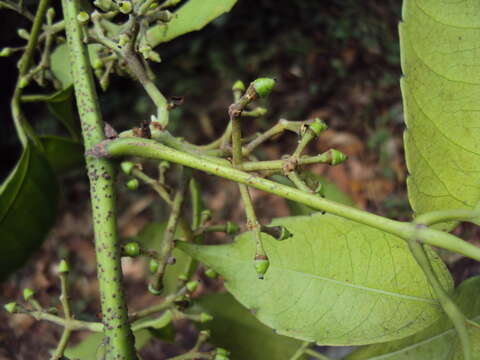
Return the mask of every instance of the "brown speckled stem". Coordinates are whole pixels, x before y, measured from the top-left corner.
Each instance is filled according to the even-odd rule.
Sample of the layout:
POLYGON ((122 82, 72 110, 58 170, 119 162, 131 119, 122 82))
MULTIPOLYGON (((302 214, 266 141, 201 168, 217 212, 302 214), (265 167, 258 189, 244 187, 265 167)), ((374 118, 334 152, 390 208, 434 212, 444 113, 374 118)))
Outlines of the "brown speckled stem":
POLYGON ((101 300, 102 320, 104 327, 106 354, 106 360, 114 359, 133 360, 137 359, 133 337, 128 319, 128 313, 122 284, 121 257, 116 224, 116 203, 114 185, 114 168, 109 160, 97 158, 89 154, 89 150, 104 139, 103 125, 86 48, 82 41, 82 31, 77 19, 79 8, 78 0, 62 0, 62 6, 63 10, 76 98, 81 121, 83 137, 86 151, 86 162, 90 184, 90 189, 97 261, 97 268, 101 300))

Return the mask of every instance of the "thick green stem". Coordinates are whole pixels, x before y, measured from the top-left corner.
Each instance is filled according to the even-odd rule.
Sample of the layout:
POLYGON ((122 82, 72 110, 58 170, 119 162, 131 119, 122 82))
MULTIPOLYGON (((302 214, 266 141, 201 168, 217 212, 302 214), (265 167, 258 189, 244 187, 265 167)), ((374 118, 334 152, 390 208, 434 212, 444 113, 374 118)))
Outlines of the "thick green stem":
MULTIPOLYGON (((105 159, 100 159, 87 155, 86 162, 90 184, 97 264, 98 278, 99 282, 106 348, 106 360, 119 359, 130 360, 137 359, 133 337, 128 319, 128 314, 124 292, 122 285, 121 254, 118 238, 116 222, 116 196, 114 188, 114 168, 111 162, 105 159)), ((78 0, 62 0, 71 65, 76 97, 79 111, 86 152, 104 138, 102 121, 87 51, 82 39, 82 29, 76 18, 79 11, 79 5, 78 0)))
POLYGON ((425 213, 415 218, 415 223, 424 225, 429 226, 439 223, 443 222, 456 221, 469 221, 478 217, 479 217, 480 213, 477 209, 473 210, 467 209, 454 209, 452 210, 443 210, 425 213))
POLYGON ((334 214, 378 229, 399 237, 407 241, 413 236, 424 243, 446 249, 480 261, 480 248, 462 240, 451 234, 428 228, 416 229, 415 224, 397 221, 393 220, 358 209, 331 201, 324 198, 313 196, 309 193, 265 179, 237 169, 167 147, 152 140, 136 138, 125 138, 99 143, 92 152, 95 156, 104 157, 136 156, 169 161, 222 177, 240 183, 304 204, 318 210, 334 214))
MULTIPOLYGON (((466 326, 466 318, 460 310, 445 291, 434 272, 422 243, 418 242, 416 238, 412 237, 408 242, 412 254, 419 265, 422 269, 430 285, 435 293, 437 299, 445 312, 452 322, 456 330, 463 348, 464 360, 472 360, 472 348, 469 335, 466 326)), ((418 229, 422 229, 422 225, 418 225, 418 229)))

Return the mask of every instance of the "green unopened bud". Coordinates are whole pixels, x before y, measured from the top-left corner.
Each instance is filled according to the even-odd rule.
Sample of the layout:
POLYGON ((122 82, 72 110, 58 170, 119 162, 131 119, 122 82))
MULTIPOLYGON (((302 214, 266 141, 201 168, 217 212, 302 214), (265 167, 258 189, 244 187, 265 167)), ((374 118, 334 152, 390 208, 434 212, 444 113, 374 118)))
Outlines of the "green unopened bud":
POLYGON ((163 22, 170 22, 173 17, 173 13, 168 10, 164 10, 164 11, 159 12, 157 16, 158 20, 162 21, 163 22))
POLYGON ((29 81, 27 77, 22 77, 19 82, 18 86, 23 89, 24 88, 28 86, 29 85, 29 81))
POLYGON ((275 238, 276 240, 281 241, 285 240, 293 236, 293 235, 286 227, 282 226, 261 226, 261 231, 275 238))
POLYGON ((25 288, 23 291, 23 297, 25 301, 27 301, 34 296, 35 292, 31 289, 29 288, 25 288))
POLYGON ((155 62, 160 63, 162 62, 160 55, 155 51, 151 50, 148 55, 148 59, 155 62))
POLYGON ((343 153, 340 151, 335 149, 331 149, 331 165, 337 165, 344 162, 347 158, 347 156, 343 153))
POLYGON ((20 27, 17 31, 18 36, 23 39, 28 41, 30 37, 30 36, 29 32, 25 29, 21 28, 20 27))
POLYGON ((51 7, 47 10, 46 16, 48 20, 49 19, 51 21, 53 20, 56 14, 55 9, 51 7))
POLYGON ((3 48, 0 52, 0 57, 7 57, 11 55, 12 53, 12 49, 8 47, 3 48))
POLYGON ((149 269, 150 273, 155 274, 157 272, 159 265, 157 261, 153 259, 151 259, 149 263, 149 269))
POLYGON ((118 40, 119 45, 123 47, 124 46, 128 43, 130 39, 128 35, 126 34, 121 34, 119 37, 119 42, 118 40))
POLYGON ((149 59, 148 58, 152 49, 150 46, 146 45, 142 45, 139 49, 139 51, 145 59, 149 59))
POLYGON ((109 83, 109 77, 106 73, 100 80, 100 86, 103 91, 106 91, 108 89, 109 83))
POLYGON ((94 5, 104 11, 108 11, 112 9, 113 3, 113 1, 111 0, 95 0, 93 3, 94 5))
POLYGON ((226 230, 227 234, 232 235, 234 235, 239 232, 240 228, 239 227, 236 223, 229 221, 228 221, 226 225, 226 230))
POLYGON ((4 309, 9 313, 15 313, 17 309, 17 304, 15 302, 11 302, 4 305, 4 309))
POLYGON ((128 189, 133 191, 138 189, 139 185, 139 183, 138 179, 134 178, 127 181, 126 186, 128 189))
POLYGON ((132 162, 128 161, 125 161, 120 164, 121 169, 126 175, 130 175, 132 171, 135 166, 136 165, 132 162))
POLYGON ((186 274, 182 274, 178 276, 178 279, 182 281, 187 281, 188 279, 188 278, 186 274))
POLYGON ((186 286, 186 287, 189 292, 193 292, 197 289, 199 284, 198 281, 191 281, 187 282, 185 286, 186 286))
POLYGON ((264 256, 258 256, 254 261, 255 271, 256 269, 257 276, 259 279, 263 279, 265 274, 267 271, 270 264, 268 259, 264 256))
POLYGON ((136 257, 140 255, 140 247, 138 243, 136 242, 127 242, 123 247, 123 253, 128 256, 132 257, 136 257))
POLYGON ((233 84, 232 89, 233 91, 237 91, 244 92, 246 89, 245 84, 240 80, 238 80, 233 84))
POLYGON ((253 86, 255 90, 259 97, 265 97, 269 95, 271 93, 276 82, 276 80, 271 78, 258 78, 260 79, 256 79, 253 83, 253 86))
POLYGON ((219 347, 218 346, 215 350, 216 355, 218 355, 229 356, 230 354, 231 353, 227 350, 223 348, 219 347))
POLYGON ((82 11, 77 14, 77 20, 80 24, 84 25, 88 23, 90 19, 90 17, 88 13, 84 11, 82 11))
POLYGON ((131 2, 129 1, 121 1, 119 5, 119 10, 124 14, 129 14, 132 12, 133 8, 133 6, 131 2))
POLYGON ((207 209, 203 209, 201 213, 201 223, 204 224, 212 219, 212 214, 211 210, 207 209))
POLYGON ((92 63, 92 68, 96 70, 100 70, 99 69, 103 68, 104 64, 102 60, 99 58, 95 58, 93 62, 92 63))
POLYGON ((320 118, 316 118, 309 126, 309 128, 317 135, 315 136, 319 136, 321 132, 325 131, 328 127, 320 118))
POLYGON ((210 321, 214 319, 213 318, 210 314, 203 312, 200 315, 200 321, 201 323, 205 323, 210 321))
POLYGON ((70 271, 69 265, 68 264, 65 260, 61 260, 59 264, 57 269, 58 273, 62 274, 67 273, 70 271))
POLYGON ((214 279, 218 277, 218 273, 214 270, 210 268, 208 269, 206 269, 205 272, 204 272, 207 277, 214 279))

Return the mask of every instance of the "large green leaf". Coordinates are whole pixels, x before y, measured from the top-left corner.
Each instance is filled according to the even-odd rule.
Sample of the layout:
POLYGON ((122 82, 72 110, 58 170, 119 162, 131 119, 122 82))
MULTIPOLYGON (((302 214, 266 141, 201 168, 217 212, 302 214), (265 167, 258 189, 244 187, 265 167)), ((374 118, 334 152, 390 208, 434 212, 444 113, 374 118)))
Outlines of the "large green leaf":
POLYGON ((246 309, 242 306, 228 293, 218 293, 195 300, 196 308, 213 316, 213 320, 204 324, 198 325, 203 329, 209 329, 211 332, 211 338, 210 342, 220 347, 228 349, 231 353, 231 360, 289 360, 298 349, 303 342, 291 338, 275 334, 271 329, 261 323, 246 309))
POLYGON ((44 153, 52 168, 57 174, 62 174, 79 167, 84 164, 84 154, 83 156, 84 149, 82 144, 70 139, 62 137, 49 135, 47 136, 41 136, 40 140, 44 148, 44 153))
POLYGON ((233 7, 237 0, 190 0, 177 11, 174 14, 174 18, 168 23, 164 25, 158 25, 150 28, 147 34, 148 42, 153 46, 169 41, 177 37, 190 32, 200 30, 213 20, 224 13, 229 11, 233 7))
MULTIPOLYGON (((428 326, 439 318, 442 312, 426 279, 410 253, 406 244, 403 240, 370 227, 352 222, 332 215, 315 214, 311 216, 277 219, 273 224, 284 226, 293 233, 293 237, 280 243, 267 235, 263 236, 265 248, 271 263, 264 280, 257 279, 253 264, 255 245, 250 232, 240 235, 233 244, 214 246, 201 246, 178 242, 178 247, 206 264, 224 276, 226 288, 246 307, 254 311, 258 319, 281 334, 321 344, 334 345, 367 344, 392 340, 408 336, 428 326)), ((444 287, 450 289, 452 285, 450 275, 443 263, 431 252, 432 264, 444 287)))
POLYGON ((32 145, 28 144, 15 168, 0 188, 0 238, 2 249, 0 253, 0 279, 4 277, 22 265, 27 259, 41 244, 55 220, 58 196, 58 189, 56 177, 48 162, 40 152, 32 145))
MULTIPOLYGON (((168 294, 175 292, 177 288, 179 275, 185 274, 189 269, 192 258, 183 252, 177 249, 173 249, 172 255, 176 260, 175 264, 167 266, 163 280, 164 292, 168 294)), ((159 250, 164 237, 166 227, 166 223, 148 223, 139 234, 138 238, 142 245, 153 250, 159 250)), ((179 237, 184 235, 178 226, 176 234, 179 237)))
POLYGON ((76 117, 73 102, 73 85, 70 86, 51 95, 47 100, 47 104, 48 108, 57 118, 65 127, 68 131, 71 137, 75 139, 80 139, 80 124, 76 117))
MULTIPOLYGON (((480 74, 478 70, 480 59, 477 55, 477 50, 480 46, 480 6, 478 1, 470 0, 461 1, 433 0, 405 0, 403 8, 403 21, 400 25, 400 31, 403 77, 401 81, 407 129, 404 136, 407 165, 410 175, 407 181, 410 202, 417 215, 436 210, 475 207, 480 198, 480 187, 477 182, 480 175, 480 119, 478 115, 480 108, 480 74)), ((440 224, 442 229, 451 229, 455 224, 440 224)))
MULTIPOLYGON (((445 315, 440 319, 428 328, 412 336, 397 341, 381 344, 375 344, 359 349, 347 357, 346 360, 458 360, 462 360, 463 356, 458 337, 448 317, 445 315)), ((480 324, 480 298, 478 295, 480 292, 480 277, 474 277, 463 282, 455 292, 454 299, 467 318, 480 324)), ((468 329, 473 346, 474 360, 480 360, 480 328, 469 326, 468 329)))

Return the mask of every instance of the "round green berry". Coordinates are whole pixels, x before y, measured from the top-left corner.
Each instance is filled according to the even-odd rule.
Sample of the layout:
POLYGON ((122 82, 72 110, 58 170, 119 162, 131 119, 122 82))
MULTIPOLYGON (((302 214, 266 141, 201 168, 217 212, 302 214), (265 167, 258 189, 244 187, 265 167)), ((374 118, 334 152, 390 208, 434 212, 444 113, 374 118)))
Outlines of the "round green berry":
POLYGON ((77 21, 81 24, 83 25, 88 23, 90 19, 90 17, 88 13, 84 11, 82 11, 78 13, 77 17, 77 21))
POLYGON ((268 259, 264 258, 257 258, 259 259, 255 259, 254 264, 257 275, 257 276, 259 279, 263 279, 266 272, 270 264, 268 259))
POLYGON ((218 273, 214 270, 209 268, 210 269, 206 269, 205 272, 204 272, 207 277, 214 279, 218 277, 218 273))
POLYGON ((126 186, 128 189, 133 191, 138 189, 139 185, 139 183, 138 179, 134 178, 127 181, 126 186))
POLYGON ((269 95, 271 93, 276 82, 276 80, 271 78, 258 78, 260 79, 256 79, 253 83, 253 86, 255 90, 259 97, 265 97, 269 95))
POLYGON ((141 250, 139 244, 136 242, 127 242, 123 247, 123 251, 125 255, 132 257, 136 257, 140 255, 141 250))
POLYGON ((246 89, 245 84, 240 80, 238 80, 233 84, 232 89, 233 91, 237 91, 244 92, 246 89))
POLYGON ((159 265, 157 261, 153 259, 151 259, 149 263, 149 269, 152 274, 156 273, 158 269, 159 265))
POLYGON ((187 290, 190 292, 194 292, 198 287, 199 283, 196 281, 191 281, 187 282, 185 286, 186 286, 187 290))

